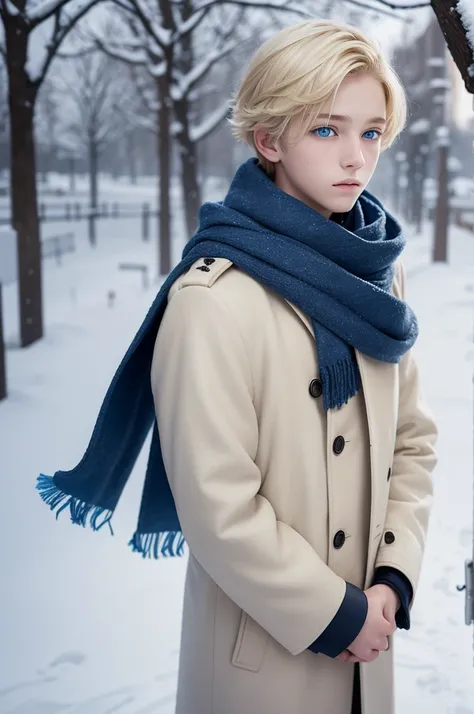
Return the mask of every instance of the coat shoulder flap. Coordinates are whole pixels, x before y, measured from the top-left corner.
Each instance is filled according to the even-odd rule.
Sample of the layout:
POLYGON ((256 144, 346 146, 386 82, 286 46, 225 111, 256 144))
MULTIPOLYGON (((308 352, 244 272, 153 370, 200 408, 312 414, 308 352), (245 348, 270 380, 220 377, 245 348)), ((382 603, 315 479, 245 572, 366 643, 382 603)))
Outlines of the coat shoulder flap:
POLYGON ((169 291, 169 300, 178 291, 183 288, 191 286, 211 287, 233 264, 230 260, 222 258, 201 258, 191 265, 190 269, 177 279, 169 291))

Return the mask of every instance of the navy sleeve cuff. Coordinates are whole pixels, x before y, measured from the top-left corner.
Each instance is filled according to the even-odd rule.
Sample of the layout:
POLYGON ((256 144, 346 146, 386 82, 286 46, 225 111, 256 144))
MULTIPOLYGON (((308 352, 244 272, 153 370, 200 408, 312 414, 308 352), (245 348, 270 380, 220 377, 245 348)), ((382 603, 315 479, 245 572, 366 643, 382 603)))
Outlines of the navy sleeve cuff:
POLYGON ((392 588, 398 595, 400 599, 400 607, 396 615, 396 623, 398 628, 410 630, 410 613, 409 608, 413 595, 413 589, 408 579, 401 572, 394 568, 384 566, 377 569, 375 575, 373 584, 385 584, 392 588))
POLYGON ((366 620, 368 609, 368 602, 364 591, 349 583, 346 583, 346 591, 344 599, 334 618, 320 636, 307 648, 313 652, 326 655, 334 659, 351 644, 360 632, 366 620))

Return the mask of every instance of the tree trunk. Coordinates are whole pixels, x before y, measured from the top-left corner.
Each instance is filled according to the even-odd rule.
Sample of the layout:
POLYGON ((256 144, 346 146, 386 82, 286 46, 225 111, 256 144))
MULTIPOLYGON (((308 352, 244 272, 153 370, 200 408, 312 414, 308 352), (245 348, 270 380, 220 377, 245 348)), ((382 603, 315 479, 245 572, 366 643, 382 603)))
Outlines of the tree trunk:
POLYGON ((74 194, 76 190, 76 177, 75 164, 75 160, 76 159, 73 158, 69 159, 69 190, 71 194, 74 194))
POLYGON ((96 235, 96 218, 98 203, 98 150, 97 141, 94 135, 90 135, 89 138, 89 209, 90 213, 89 224, 89 239, 92 246, 96 246, 97 242, 96 235))
POLYGON ((131 131, 127 136, 126 142, 127 146, 128 161, 129 175, 130 182, 133 186, 137 184, 137 165, 136 146, 136 141, 135 132, 131 131))
POLYGON ((36 177, 36 162, 34 140, 34 113, 37 89, 30 81, 26 71, 28 44, 28 29, 22 16, 19 14, 14 16, 6 15, 4 21, 9 89, 10 129, 11 138, 10 146, 11 196, 12 223, 18 237, 18 272, 20 328, 20 343, 23 348, 42 338, 43 334, 43 323, 40 232, 38 217, 36 177))
MULTIPOLYGON (((179 127, 177 138, 179 148, 182 197, 186 222, 186 229, 188 240, 195 232, 197 227, 198 213, 201 203, 201 193, 198 175, 198 156, 196 143, 192 141, 190 134, 190 119, 191 103, 186 95, 181 100, 175 101, 174 106, 175 118, 179 127)), ((184 76, 191 71, 194 65, 194 54, 191 34, 187 34, 182 38, 179 48, 179 68, 184 76)), ((181 9, 183 22, 187 21, 194 12, 193 0, 183 0, 181 9)))
POLYGON ((170 203, 171 161, 171 134, 170 130, 171 104, 172 100, 170 95, 171 83, 171 63, 167 62, 169 70, 162 77, 157 78, 158 101, 159 105, 158 114, 158 131, 157 135, 159 164, 159 210, 158 233, 159 255, 159 275, 164 276, 171 271, 171 236, 170 203))
POLYGON ((201 191, 198 174, 197 146, 190 138, 190 129, 189 114, 190 110, 189 103, 186 99, 174 103, 174 109, 177 122, 180 128, 177 137, 179 148, 181 171, 181 181, 187 234, 189 240, 195 232, 197 227, 199 209, 201 204, 201 191))
POLYGON ((474 73, 472 72, 473 58, 473 54, 467 38, 467 31, 461 22, 461 18, 456 9, 457 4, 457 0, 431 0, 431 4, 438 21, 439 25, 444 36, 449 50, 461 74, 468 92, 474 95, 474 73))

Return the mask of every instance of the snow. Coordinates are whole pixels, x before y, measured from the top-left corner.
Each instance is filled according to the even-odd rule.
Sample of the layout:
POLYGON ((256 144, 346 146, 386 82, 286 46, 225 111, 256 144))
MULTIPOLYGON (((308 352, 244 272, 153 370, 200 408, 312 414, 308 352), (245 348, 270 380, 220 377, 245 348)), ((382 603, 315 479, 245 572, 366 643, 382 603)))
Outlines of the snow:
POLYGON ((224 119, 228 114, 230 105, 228 100, 225 100, 221 105, 211 112, 204 118, 202 122, 191 127, 190 134, 192 141, 197 143, 211 133, 224 119))
POLYGON ((430 130, 430 120, 425 118, 421 118, 411 124, 409 130, 411 134, 417 134, 428 133, 430 130))
POLYGON ((472 50, 473 58, 474 60, 474 5, 472 0, 457 0, 456 10, 460 15, 463 25, 466 30, 468 39, 472 50))
MULTIPOLYGON (((67 709, 68 714, 103 714, 117 710, 124 714, 172 714, 174 705, 185 560, 145 561, 127 549, 127 541, 135 526, 144 473, 146 449, 141 456, 114 518, 115 537, 72 526, 65 516, 57 521, 34 490, 36 474, 73 466, 81 456, 109 380, 149 306, 159 284, 143 289, 138 275, 119 272, 118 262, 146 262, 154 272, 157 261, 154 241, 141 242, 139 222, 130 220, 100 222, 97 249, 90 248, 85 237, 85 224, 66 224, 76 232, 77 253, 64 258, 62 267, 46 260, 44 276, 46 339, 25 350, 15 349, 16 312, 14 287, 4 288, 9 398, 0 404, 0 440, 2 491, 0 502, 0 565, 2 577, 0 700, 0 714, 51 714, 67 709), (107 290, 116 290, 115 307, 107 307, 107 290)), ((412 630, 396 635, 397 714, 429 711, 433 714, 474 714, 474 678, 472 668, 472 630, 464 625, 464 595, 455 591, 464 578, 464 559, 472 554, 472 406, 474 259, 474 235, 453 227, 449 265, 429 265, 432 226, 427 225, 421 237, 411 237, 406 253, 409 298, 420 319, 421 333, 417 346, 423 389, 440 425, 439 465, 435 475, 435 500, 420 587, 414 608, 412 630)), ((154 196, 153 181, 134 186, 109 183, 102 198, 143 202, 154 196)), ((173 260, 177 261, 184 241, 183 211, 176 210, 173 260)), ((44 236, 64 230, 62 224, 43 224, 44 236)), ((223 192, 208 186, 206 198, 220 198, 223 192)), ((179 191, 173 186, 173 201, 179 201, 179 191)))

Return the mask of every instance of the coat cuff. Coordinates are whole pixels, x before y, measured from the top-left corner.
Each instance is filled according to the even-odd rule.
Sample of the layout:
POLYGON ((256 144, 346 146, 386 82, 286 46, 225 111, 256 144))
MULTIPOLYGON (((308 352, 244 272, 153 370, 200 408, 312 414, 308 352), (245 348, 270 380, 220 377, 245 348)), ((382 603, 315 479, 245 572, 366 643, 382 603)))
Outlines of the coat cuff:
POLYGON ((396 615, 396 624, 398 628, 410 630, 410 612, 409 608, 413 597, 413 589, 410 582, 406 576, 396 569, 388 566, 382 566, 376 570, 373 584, 385 584, 392 588, 398 595, 400 599, 400 607, 396 615))
POLYGON ((346 592, 342 603, 333 619, 322 633, 308 648, 312 652, 326 655, 334 659, 351 644, 360 632, 365 623, 368 610, 368 602, 364 591, 351 584, 346 582, 346 592))

